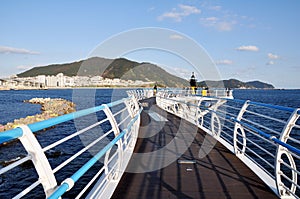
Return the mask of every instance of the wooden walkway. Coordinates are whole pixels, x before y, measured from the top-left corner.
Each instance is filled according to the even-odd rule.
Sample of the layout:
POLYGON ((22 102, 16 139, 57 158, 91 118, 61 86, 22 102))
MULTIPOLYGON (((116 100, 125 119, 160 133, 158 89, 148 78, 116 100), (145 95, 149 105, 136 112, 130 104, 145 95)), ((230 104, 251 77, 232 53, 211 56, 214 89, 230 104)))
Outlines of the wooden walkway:
MULTIPOLYGON (((152 152, 163 148, 175 139, 180 139, 180 135, 186 133, 197 132, 197 133, 189 148, 176 160, 167 166, 158 170, 139 173, 124 173, 121 180, 112 197, 121 199, 150 198, 204 198, 208 199, 219 198, 278 198, 255 174, 222 145, 217 142, 212 150, 204 158, 199 158, 199 150, 203 143, 208 143, 207 140, 214 144, 213 138, 209 136, 205 137, 206 134, 189 123, 173 115, 168 114, 154 105, 150 109, 143 111, 140 132, 140 134, 146 138, 139 138, 135 149, 135 153, 143 153, 152 152), (156 112, 163 116, 161 121, 152 116, 149 116, 149 112, 156 112), (195 161, 191 164, 179 162, 184 160, 195 161), (165 122, 164 118, 168 119, 165 122), (145 136, 149 134, 150 137, 145 136)), ((128 168, 132 168, 136 167, 138 172, 140 166, 134 158, 130 162, 128 168)), ((144 159, 140 164, 145 163, 144 159)), ((178 152, 174 150, 174 155, 178 152)), ((152 162, 146 162, 148 165, 152 162)), ((159 158, 167 158, 163 156, 159 158)))

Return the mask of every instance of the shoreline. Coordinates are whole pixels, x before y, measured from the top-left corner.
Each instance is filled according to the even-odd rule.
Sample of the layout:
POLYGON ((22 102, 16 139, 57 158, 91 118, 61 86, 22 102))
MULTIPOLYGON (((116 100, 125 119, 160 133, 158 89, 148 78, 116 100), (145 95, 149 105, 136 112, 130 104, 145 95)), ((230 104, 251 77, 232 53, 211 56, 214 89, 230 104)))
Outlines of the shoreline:
POLYGON ((23 118, 16 119, 12 122, 9 122, 5 124, 0 124, 0 132, 16 128, 21 125, 26 125, 45 120, 59 116, 74 112, 76 111, 75 106, 76 106, 73 102, 60 98, 33 98, 29 100, 24 100, 23 104, 24 103, 39 104, 41 105, 41 111, 43 112, 34 115, 30 115, 23 118))
MULTIPOLYGON (((52 87, 44 89, 36 88, 21 88, 13 89, 15 88, 10 89, 6 88, 1 88, 0 86, 0 92, 3 91, 16 91, 33 90, 60 90, 77 89, 114 89, 153 89, 153 87, 98 87, 92 86, 90 87, 52 87)), ((232 88, 232 90, 300 90, 300 88, 232 88)))
POLYGON ((152 89, 152 87, 98 87, 93 86, 89 87, 51 87, 43 89, 37 88, 13 88, 9 89, 5 88, 0 88, 0 91, 10 91, 27 90, 56 90, 73 89, 136 89, 140 88, 139 89, 143 88, 152 89))

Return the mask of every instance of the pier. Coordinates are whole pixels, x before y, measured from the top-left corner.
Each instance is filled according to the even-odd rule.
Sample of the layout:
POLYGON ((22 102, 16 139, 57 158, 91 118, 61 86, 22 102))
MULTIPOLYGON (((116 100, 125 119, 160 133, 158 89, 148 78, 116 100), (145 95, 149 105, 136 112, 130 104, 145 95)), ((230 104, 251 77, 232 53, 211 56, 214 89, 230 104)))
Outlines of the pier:
POLYGON ((14 140, 13 145, 2 145, 2 147, 10 147, 18 145, 23 149, 22 155, 10 156, 6 164, 0 165, 0 180, 1 196, 18 198, 35 196, 52 199, 63 198, 277 198, 300 198, 299 166, 300 160, 300 143, 299 139, 300 123, 300 109, 267 104, 245 100, 233 99, 231 93, 225 90, 210 90, 210 96, 185 91, 159 89, 154 98, 152 90, 146 89, 128 90, 129 97, 123 99, 26 125, 22 125, 0 133, 0 144, 14 140), (63 133, 59 128, 59 133, 50 130, 42 133, 50 142, 37 135, 40 131, 54 126, 69 130, 63 133), (24 172, 28 177, 21 182, 15 178, 16 173, 24 172), (28 174, 29 170, 24 165, 30 163, 32 173, 28 174), (77 128, 68 128, 74 122, 77 128), (17 186, 22 182, 22 187, 17 186))
MULTIPOLYGON (((246 166, 233 154, 218 142, 211 151, 205 157, 199 158, 199 151, 204 142, 206 132, 202 131, 188 122, 176 116, 169 114, 157 107, 153 102, 156 99, 152 98, 141 102, 155 106, 150 109, 160 115, 164 115, 167 120, 161 130, 151 137, 138 139, 134 153, 149 153, 161 149, 171 142, 175 137, 182 140, 185 136, 181 134, 188 134, 196 130, 196 136, 189 148, 175 161, 166 167, 154 171, 142 173, 125 173, 111 198, 132 198, 193 198, 275 198, 277 197, 267 185, 252 171, 246 166), (179 129, 179 124, 184 128, 179 129)), ((162 121, 157 121, 148 114, 147 110, 142 113, 141 125, 140 134, 146 134, 156 130, 162 121)), ((139 162, 141 166, 146 166, 153 161, 163 161, 149 155, 149 158, 139 162)), ((137 161, 130 161, 128 167, 134 168, 139 166, 130 164, 137 164, 137 161)), ((209 140, 213 142, 214 138, 209 136, 209 140)), ((174 154, 179 152, 175 149, 174 154)), ((176 147, 183 147, 179 145, 176 147)))

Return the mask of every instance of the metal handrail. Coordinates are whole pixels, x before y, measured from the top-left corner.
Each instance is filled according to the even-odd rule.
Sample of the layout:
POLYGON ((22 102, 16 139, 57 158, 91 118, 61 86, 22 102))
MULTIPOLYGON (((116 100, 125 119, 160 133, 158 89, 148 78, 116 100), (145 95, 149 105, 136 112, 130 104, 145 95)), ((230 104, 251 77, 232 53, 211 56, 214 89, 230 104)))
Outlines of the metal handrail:
MULTIPOLYGON (((57 117, 42 121, 31 124, 28 124, 28 126, 31 130, 32 132, 36 132, 65 122, 84 116, 104 110, 105 107, 102 105, 91 108, 82 110, 57 117)), ((0 136, 0 144, 2 144, 6 142, 11 141, 20 137, 22 137, 23 133, 21 129, 20 128, 16 128, 1 133, 0 136)), ((107 104, 108 107, 112 107, 122 103, 127 99, 123 97, 123 99, 113 102, 107 104)))
MULTIPOLYGON (((58 198, 73 187, 74 183, 96 163, 103 155, 107 160, 99 170, 97 176, 105 176, 107 177, 99 178, 99 183, 103 185, 107 184, 111 187, 112 181, 106 176, 111 175, 118 170, 119 178, 114 178, 113 183, 115 188, 126 167, 133 150, 137 137, 140 115, 142 108, 138 105, 136 97, 129 97, 117 101, 72 113, 47 120, 27 125, 20 126, 15 129, 0 133, 0 144, 14 140, 19 139, 29 154, 25 157, 5 167, 0 169, 0 175, 20 165, 29 160, 31 160, 39 176, 38 180, 19 193, 13 198, 20 198, 27 194, 36 187, 42 183, 46 197, 54 198, 58 198), (80 135, 85 132, 107 122, 111 125, 111 129, 95 140, 83 148, 61 163, 56 168, 52 169, 45 155, 45 151, 64 143, 73 138, 80 135), (107 117, 51 144, 42 148, 33 133, 43 129, 88 115, 99 111, 103 111, 107 117), (60 170, 76 158, 108 136, 112 133, 116 136, 107 144, 93 157, 69 178, 62 182, 60 186, 57 186, 56 180, 53 174, 60 170), (116 144, 117 149, 110 157, 111 150, 116 144), (116 109, 115 113, 112 113, 110 108, 121 107, 116 109), (112 162, 112 159, 117 157, 117 161, 112 162), (122 155, 126 150, 126 158, 122 155), (114 164, 114 166, 108 167, 108 164, 114 164), (118 123, 114 117, 118 117, 118 123), (122 128, 122 132, 118 131, 122 128)), ((82 195, 97 178, 94 177, 79 194, 82 195)), ((105 188, 99 194, 107 194, 105 188)), ((112 194, 114 190, 110 190, 108 194, 112 194)))
POLYGON ((135 121, 138 119, 139 115, 137 115, 129 124, 127 129, 122 131, 117 137, 116 137, 100 151, 83 166, 77 171, 69 178, 66 179, 58 188, 49 198, 50 199, 56 199, 60 197, 68 190, 72 187, 74 183, 78 181, 96 162, 108 152, 121 138, 123 138, 126 133, 131 129, 135 121))

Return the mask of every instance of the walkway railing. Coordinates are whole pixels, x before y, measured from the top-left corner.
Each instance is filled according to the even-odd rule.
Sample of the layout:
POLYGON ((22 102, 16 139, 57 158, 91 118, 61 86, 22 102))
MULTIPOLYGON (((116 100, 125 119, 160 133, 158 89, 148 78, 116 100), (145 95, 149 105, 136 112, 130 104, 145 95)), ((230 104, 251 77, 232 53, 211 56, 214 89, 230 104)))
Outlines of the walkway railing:
MULTIPOLYGON (((0 167, 0 183, 6 183, 2 181, 8 172, 14 172, 14 168, 21 166, 28 161, 32 161, 38 177, 36 181, 14 196, 14 198, 20 198, 31 192, 34 192, 36 187, 42 185, 46 198, 58 198, 71 189, 93 166, 97 163, 96 173, 92 174, 93 178, 87 182, 80 182, 83 186, 77 191, 76 195, 72 194, 71 198, 80 198, 89 189, 89 198, 109 198, 116 187, 125 169, 132 154, 138 134, 141 110, 135 97, 131 97, 107 104, 91 108, 32 124, 21 126, 12 130, 0 133, 0 144, 4 147, 4 143, 19 140, 29 155, 22 158, 18 157, 8 165, 0 167), (42 147, 42 145, 35 135, 38 131, 66 123, 87 117, 94 114, 100 119, 95 123, 89 124, 77 130, 67 136, 56 141, 49 145, 42 147), (60 163, 51 163, 47 157, 47 153, 55 148, 60 146, 74 152, 60 163), (77 171, 64 179, 58 180, 61 176, 66 166, 79 167, 73 161, 77 159, 83 164, 77 170, 77 171), (91 135, 93 139, 85 140, 83 145, 78 138, 83 138, 91 135), (73 151, 72 146, 82 146, 77 152, 73 151), (87 156, 91 158, 88 160, 84 159, 87 156), (89 152, 94 154, 85 155, 89 152), (94 131, 96 128, 98 135, 94 131), (95 187, 91 192, 92 187, 95 187)), ((44 137, 47 136, 47 131, 42 133, 44 137)), ((78 120, 83 123, 88 119, 78 120)))
POLYGON ((252 170, 279 196, 283 198, 300 198, 300 184, 299 180, 300 170, 300 121, 299 117, 300 113, 300 109, 291 108, 249 101, 234 99, 226 94, 220 97, 195 95, 184 95, 176 90, 173 93, 172 90, 161 91, 157 93, 156 98, 158 106, 165 110, 182 118, 197 126, 208 134, 212 136, 226 147, 233 153, 252 170))
MULTIPOLYGON (((193 91, 189 88, 183 89, 177 89, 163 88, 159 88, 157 94, 155 94, 155 95, 163 97, 175 97, 173 96, 182 97, 187 97, 199 95, 204 96, 218 97, 233 98, 233 91, 230 89, 226 89, 218 88, 210 89, 198 88, 197 90, 193 91)), ((152 89, 147 88, 143 89, 139 89, 126 91, 128 95, 133 96, 139 100, 146 98, 149 98, 154 96, 154 90, 152 89)))

